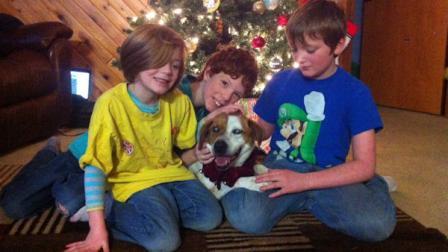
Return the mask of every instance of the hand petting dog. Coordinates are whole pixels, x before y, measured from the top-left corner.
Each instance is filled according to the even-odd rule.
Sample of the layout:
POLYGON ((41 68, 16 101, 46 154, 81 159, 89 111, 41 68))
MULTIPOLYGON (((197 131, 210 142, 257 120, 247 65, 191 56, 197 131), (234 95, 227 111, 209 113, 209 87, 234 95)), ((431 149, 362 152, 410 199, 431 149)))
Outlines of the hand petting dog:
POLYGON ((266 183, 266 185, 260 187, 260 190, 264 192, 268 190, 277 189, 277 190, 269 195, 270 198, 275 198, 285 194, 301 192, 309 189, 308 180, 309 179, 303 178, 307 175, 284 169, 268 169, 268 172, 257 176, 255 182, 258 183, 266 183))
POLYGON ((215 158, 213 154, 210 150, 210 149, 204 146, 202 146, 202 148, 198 145, 196 145, 195 150, 195 154, 196 156, 198 161, 203 164, 208 164, 212 162, 213 162, 214 158, 215 158))

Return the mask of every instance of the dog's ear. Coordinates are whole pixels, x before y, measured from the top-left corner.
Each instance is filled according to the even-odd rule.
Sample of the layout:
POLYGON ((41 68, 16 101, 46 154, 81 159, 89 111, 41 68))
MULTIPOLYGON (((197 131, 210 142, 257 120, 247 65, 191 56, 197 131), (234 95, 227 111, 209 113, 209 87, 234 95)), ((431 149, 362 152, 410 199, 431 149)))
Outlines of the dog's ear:
POLYGON ((255 122, 252 120, 248 119, 247 118, 249 127, 251 130, 251 135, 252 137, 257 143, 259 145, 262 143, 263 139, 263 131, 261 127, 255 122))
POLYGON ((209 130, 208 130, 212 122, 212 120, 202 120, 207 122, 203 123, 201 129, 200 127, 199 144, 199 148, 202 149, 205 141, 208 136, 209 132, 209 130))

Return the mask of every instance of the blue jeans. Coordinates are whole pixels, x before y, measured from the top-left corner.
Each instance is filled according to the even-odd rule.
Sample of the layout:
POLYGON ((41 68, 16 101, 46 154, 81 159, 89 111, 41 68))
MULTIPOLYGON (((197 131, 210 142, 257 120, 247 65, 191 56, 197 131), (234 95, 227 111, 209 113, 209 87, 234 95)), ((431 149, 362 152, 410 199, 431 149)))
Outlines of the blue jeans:
POLYGON ((80 168, 77 159, 69 152, 57 154, 50 150, 44 148, 37 153, 29 163, 25 165, 9 184, 5 186, 0 195, 0 205, 9 217, 15 219, 25 218, 39 214, 48 208, 54 205, 55 201, 61 204, 68 210, 68 214, 71 215, 85 204, 84 187, 84 172, 80 168))
MULTIPOLYGON (((273 192, 257 192, 244 189, 233 190, 223 197, 221 201, 226 217, 232 226, 243 232, 261 234, 269 232, 286 214, 309 211, 319 220, 331 228, 360 240, 367 241, 380 241, 389 237, 395 228, 396 220, 395 206, 389 194, 387 185, 381 177, 377 175, 367 182, 325 189, 313 190, 297 193, 284 195, 280 197, 271 199, 267 196, 273 192)), ((298 164, 285 159, 276 160, 276 156, 269 154, 265 161, 266 166, 273 169, 278 168, 291 170, 303 173, 321 170, 322 168, 306 164, 298 164)))
POLYGON ((222 221, 222 210, 216 198, 197 180, 184 181, 161 184, 152 187, 138 192, 133 195, 124 203, 114 201, 111 210, 106 212, 108 226, 112 229, 112 234, 115 239, 123 240, 138 244, 151 251, 172 251, 178 248, 181 242, 180 233, 180 227, 183 227, 199 231, 208 231, 218 226, 222 221))

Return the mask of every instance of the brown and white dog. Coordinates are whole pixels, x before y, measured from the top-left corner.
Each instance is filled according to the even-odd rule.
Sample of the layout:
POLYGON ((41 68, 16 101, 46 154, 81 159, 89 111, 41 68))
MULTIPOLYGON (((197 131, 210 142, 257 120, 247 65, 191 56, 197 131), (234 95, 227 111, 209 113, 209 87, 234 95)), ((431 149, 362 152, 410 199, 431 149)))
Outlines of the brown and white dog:
POLYGON ((217 116, 211 121, 203 125, 200 135, 199 142, 200 147, 205 145, 214 154, 215 158, 212 163, 203 165, 200 161, 190 165, 189 169, 193 171, 198 179, 219 199, 231 190, 235 188, 244 188, 257 191, 264 184, 259 184, 255 182, 255 175, 261 174, 267 172, 267 168, 261 164, 259 159, 263 157, 262 152, 256 148, 255 142, 261 143, 262 137, 262 131, 256 123, 239 114, 230 114, 222 113, 217 116))

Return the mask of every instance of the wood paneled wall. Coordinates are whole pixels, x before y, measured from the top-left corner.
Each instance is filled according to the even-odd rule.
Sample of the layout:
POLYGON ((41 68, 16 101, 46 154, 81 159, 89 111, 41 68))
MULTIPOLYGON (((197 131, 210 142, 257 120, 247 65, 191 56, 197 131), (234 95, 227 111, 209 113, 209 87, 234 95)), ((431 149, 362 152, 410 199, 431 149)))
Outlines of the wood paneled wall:
POLYGON ((88 67, 92 69, 94 85, 94 96, 96 97, 100 94, 114 85, 124 80, 124 78, 119 70, 111 64, 117 56, 117 49, 127 36, 125 30, 130 28, 127 18, 137 16, 150 10, 146 0, 0 0, 0 12, 12 15, 20 19, 26 24, 30 24, 45 21, 60 21, 73 29, 74 33, 72 39, 75 50, 73 57, 73 65, 80 67, 88 67))
MULTIPOLYGON (((101 93, 107 90, 116 84, 124 80, 122 73, 115 67, 111 64, 117 56, 117 49, 127 36, 125 32, 130 27, 127 19, 132 17, 139 16, 150 10, 146 0, 0 0, 0 12, 10 14, 20 19, 26 24, 30 24, 45 21, 59 21, 70 27, 74 32, 72 39, 75 50, 73 57, 73 66, 80 67, 87 67, 91 69, 93 74, 94 88, 94 98, 98 97, 101 93)), ((339 0, 337 1, 346 12, 348 17, 352 18, 354 11, 354 0, 339 0)), ((350 69, 351 59, 351 46, 341 56, 341 65, 348 70, 350 69)))

